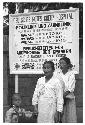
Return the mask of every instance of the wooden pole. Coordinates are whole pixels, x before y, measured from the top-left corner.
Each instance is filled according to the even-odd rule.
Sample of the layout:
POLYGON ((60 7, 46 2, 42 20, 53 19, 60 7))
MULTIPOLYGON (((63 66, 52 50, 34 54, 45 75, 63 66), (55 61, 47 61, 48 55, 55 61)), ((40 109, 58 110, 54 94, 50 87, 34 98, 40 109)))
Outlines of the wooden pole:
POLYGON ((15 93, 18 93, 18 76, 19 75, 15 74, 15 93))
MULTIPOLYGON (((15 74, 15 93, 18 93, 18 74, 15 74)), ((15 13, 18 13, 18 3, 16 3, 16 9, 15 13)))

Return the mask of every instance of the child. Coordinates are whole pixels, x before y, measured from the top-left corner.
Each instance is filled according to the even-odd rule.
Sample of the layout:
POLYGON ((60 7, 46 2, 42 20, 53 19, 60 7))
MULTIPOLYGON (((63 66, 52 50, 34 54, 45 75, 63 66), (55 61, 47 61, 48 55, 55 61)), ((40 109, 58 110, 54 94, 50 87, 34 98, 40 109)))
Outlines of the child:
POLYGON ((26 110, 20 107, 21 105, 21 97, 19 93, 15 93, 14 95, 13 93, 12 102, 13 106, 6 112, 5 121, 5 123, 21 123, 26 122, 26 119, 31 117, 32 116, 32 112, 28 111, 24 111, 26 110))

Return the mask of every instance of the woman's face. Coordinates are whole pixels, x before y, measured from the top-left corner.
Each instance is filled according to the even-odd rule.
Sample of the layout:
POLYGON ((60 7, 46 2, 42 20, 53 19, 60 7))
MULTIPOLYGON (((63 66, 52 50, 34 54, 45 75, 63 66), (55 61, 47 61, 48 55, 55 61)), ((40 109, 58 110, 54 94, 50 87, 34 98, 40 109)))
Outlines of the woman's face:
POLYGON ((60 59, 59 64, 61 70, 65 70, 68 69, 68 66, 66 62, 67 61, 61 60, 60 59))
POLYGON ((43 67, 43 71, 45 75, 46 76, 52 76, 53 72, 53 70, 51 64, 47 63, 46 64, 45 63, 43 67))

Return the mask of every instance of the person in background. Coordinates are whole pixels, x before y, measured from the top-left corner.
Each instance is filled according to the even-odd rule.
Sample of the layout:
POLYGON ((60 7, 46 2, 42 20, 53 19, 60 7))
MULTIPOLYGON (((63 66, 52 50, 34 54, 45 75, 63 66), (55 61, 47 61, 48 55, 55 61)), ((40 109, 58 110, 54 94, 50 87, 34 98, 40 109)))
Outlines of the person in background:
POLYGON ((21 108, 21 97, 19 93, 14 93, 12 98, 12 102, 13 106, 6 112, 5 119, 5 123, 21 123, 26 122, 26 118, 30 118, 32 116, 32 112, 28 111, 25 111, 25 109, 21 108))
POLYGON ((56 122, 61 122, 61 116, 63 109, 63 89, 58 78, 55 78, 53 75, 54 69, 55 71, 54 64, 52 61, 45 61, 43 65, 43 68, 44 76, 38 79, 37 83, 33 96, 32 100, 32 104, 34 107, 34 113, 38 115, 37 118, 37 123, 54 123, 55 121, 55 117, 57 117, 56 120, 57 118, 56 122))
POLYGON ((58 71, 54 73, 57 78, 59 78, 63 87, 64 93, 63 91, 64 105, 63 113, 62 122, 65 123, 75 123, 77 122, 76 109, 75 97, 74 93, 76 80, 75 79, 75 73, 77 72, 72 69, 73 65, 71 63, 70 59, 66 57, 62 57, 59 61, 60 70, 58 70, 58 71))

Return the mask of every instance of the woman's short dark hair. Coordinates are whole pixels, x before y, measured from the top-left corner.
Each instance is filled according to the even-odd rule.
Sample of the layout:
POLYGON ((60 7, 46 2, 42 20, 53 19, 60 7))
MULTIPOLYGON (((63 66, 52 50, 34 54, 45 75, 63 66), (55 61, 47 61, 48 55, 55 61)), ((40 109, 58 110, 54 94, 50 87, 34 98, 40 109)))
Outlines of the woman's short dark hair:
POLYGON ((73 66, 71 63, 70 59, 67 57, 64 57, 60 58, 60 60, 64 60, 67 64, 68 65, 68 69, 71 69, 73 66))
POLYGON ((55 69, 54 64, 52 61, 45 61, 43 65, 43 68, 45 64, 50 64, 54 72, 55 69))

